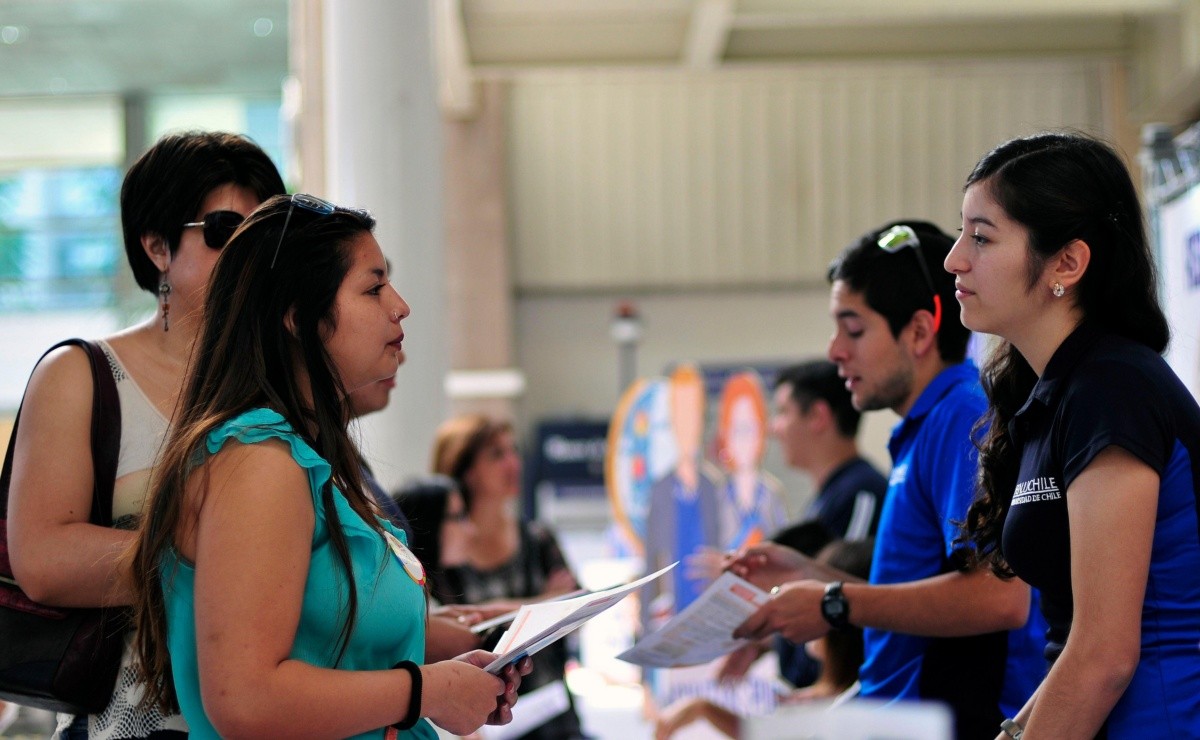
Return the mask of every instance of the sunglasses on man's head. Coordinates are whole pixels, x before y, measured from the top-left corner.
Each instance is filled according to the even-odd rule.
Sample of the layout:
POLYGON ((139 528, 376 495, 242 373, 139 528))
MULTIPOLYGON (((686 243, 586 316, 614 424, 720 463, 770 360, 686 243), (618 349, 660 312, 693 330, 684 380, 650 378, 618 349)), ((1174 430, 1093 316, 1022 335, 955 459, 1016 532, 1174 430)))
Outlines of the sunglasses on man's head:
POLYGON ((911 247, 927 285, 932 294, 934 307, 934 334, 939 330, 942 317, 942 307, 940 297, 927 264, 920 247, 920 241, 912 227, 901 224, 889 229, 881 235, 877 241, 878 246, 889 254, 894 254, 906 248, 911 247))
POLYGON ((201 221, 185 223, 183 228, 202 227, 205 244, 212 249, 219 250, 223 248, 238 226, 243 222, 245 217, 239 213, 226 210, 220 210, 207 213, 201 221))

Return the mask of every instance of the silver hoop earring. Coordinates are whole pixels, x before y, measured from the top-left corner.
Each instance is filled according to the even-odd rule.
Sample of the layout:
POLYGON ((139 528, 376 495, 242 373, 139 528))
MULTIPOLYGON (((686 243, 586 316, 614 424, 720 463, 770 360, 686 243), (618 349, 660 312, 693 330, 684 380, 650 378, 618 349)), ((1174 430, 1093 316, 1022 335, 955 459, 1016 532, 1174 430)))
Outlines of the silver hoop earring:
POLYGON ((1060 282, 1056 282, 1051 285, 1052 294, 1057 298, 1061 298, 1065 293, 1065 288, 1060 282))

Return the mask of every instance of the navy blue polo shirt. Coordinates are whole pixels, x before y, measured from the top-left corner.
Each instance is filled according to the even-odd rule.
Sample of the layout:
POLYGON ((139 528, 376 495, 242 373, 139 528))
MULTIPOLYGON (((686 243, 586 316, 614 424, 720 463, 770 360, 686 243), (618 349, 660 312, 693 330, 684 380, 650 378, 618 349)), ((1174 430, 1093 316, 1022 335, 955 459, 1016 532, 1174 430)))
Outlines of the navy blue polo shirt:
MULTIPOLYGON (((977 458, 971 430, 987 408, 975 366, 968 361, 945 369, 926 387, 905 417, 894 428, 888 445, 894 464, 878 530, 870 583, 877 584, 905 583, 957 570, 964 561, 956 542, 975 489, 977 458)), ((928 699, 944 701, 954 710, 958 737, 994 737, 1002 716, 1013 716, 1035 690, 1045 673, 1043 622, 1031 604, 1031 617, 1023 629, 962 638, 932 638, 868 628, 864 630, 865 660, 860 674, 863 695, 879 698, 928 699)))
POLYGON ((819 520, 833 537, 853 541, 861 540, 875 534, 882 510, 882 503, 887 490, 887 479, 866 460, 860 457, 855 457, 837 468, 828 478, 808 510, 806 518, 819 520))
MULTIPOLYGON (((1150 466, 1160 477, 1157 512, 1142 619, 1140 661, 1131 684, 1111 712, 1107 724, 1108 737, 1200 737, 1200 445, 1200 407, 1161 356, 1144 346, 1085 324, 1074 331, 1057 350, 1009 429, 1020 454, 1020 469, 1002 536, 1003 555, 1017 574, 1042 592, 1044 613, 1049 623, 1047 657, 1056 659, 1069 635, 1073 611, 1069 525, 1067 501, 1072 483, 1106 447, 1117 445, 1150 466)), ((1088 567, 1104 568, 1100 561, 1088 567)))

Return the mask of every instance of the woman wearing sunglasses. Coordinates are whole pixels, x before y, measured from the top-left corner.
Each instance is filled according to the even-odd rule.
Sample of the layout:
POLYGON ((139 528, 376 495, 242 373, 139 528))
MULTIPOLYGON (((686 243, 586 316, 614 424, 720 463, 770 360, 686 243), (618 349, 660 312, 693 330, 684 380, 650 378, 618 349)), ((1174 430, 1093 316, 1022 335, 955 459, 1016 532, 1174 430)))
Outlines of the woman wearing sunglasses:
MULTIPOLYGON (((93 482, 90 436, 92 400, 91 366, 83 350, 73 347, 56 350, 38 365, 27 387, 14 452, 8 526, 12 571, 27 594, 37 602, 68 607, 118 606, 132 603, 130 572, 117 557, 133 543, 133 532, 163 440, 177 410, 184 372, 197 331, 209 276, 225 241, 242 218, 267 198, 285 191, 280 175, 265 152, 245 137, 222 133, 193 132, 166 136, 144 153, 126 174, 121 193, 122 227, 127 258, 138 286, 159 298, 159 311, 142 323, 100 340, 115 379, 121 406, 121 437, 113 499, 113 529, 89 524, 93 482)), ((100 715, 59 718, 63 738, 131 738, 181 736, 187 730, 181 718, 137 707, 143 690, 126 659, 109 707, 100 715)))
POLYGON ((359 456, 346 428, 352 415, 350 393, 394 375, 403 359, 403 321, 410 309, 392 285, 370 214, 335 207, 308 195, 267 200, 236 232, 217 262, 176 424, 166 444, 134 552, 136 645, 150 702, 166 712, 180 706, 194 738, 239 737, 435 737, 429 720, 458 735, 509 721, 519 679, 512 665, 503 670, 506 681, 481 669, 494 657, 482 651, 422 666, 425 642, 425 574, 403 531, 379 516, 363 482, 359 456))
POLYGON ((944 262, 955 278, 963 325, 1002 338, 984 369, 990 426, 980 450, 981 492, 966 516, 969 535, 998 576, 1022 578, 1040 591, 1052 667, 1024 708, 1000 727, 1011 738, 1200 738, 1200 407, 1161 356, 1168 340, 1168 325, 1157 299, 1154 264, 1134 186, 1119 156, 1105 144, 1074 134, 1044 134, 1004 143, 981 159, 968 179, 962 206, 962 234, 944 262))

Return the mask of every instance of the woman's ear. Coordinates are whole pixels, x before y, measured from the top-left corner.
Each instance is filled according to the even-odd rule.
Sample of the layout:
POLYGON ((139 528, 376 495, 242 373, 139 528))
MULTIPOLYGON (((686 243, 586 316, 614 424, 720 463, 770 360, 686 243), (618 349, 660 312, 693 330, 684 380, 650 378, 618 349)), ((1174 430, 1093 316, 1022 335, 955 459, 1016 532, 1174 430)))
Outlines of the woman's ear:
POLYGON ((1090 262, 1090 247, 1084 240, 1076 239, 1069 242, 1047 265, 1046 283, 1061 283, 1068 291, 1080 282, 1090 262))
POLYGON ((160 273, 167 271, 170 265, 171 256, 169 246, 166 240, 158 234, 152 232, 148 232, 141 235, 140 241, 143 249, 148 257, 160 273))
POLYGON ((286 331, 294 338, 298 339, 298 331, 295 320, 295 307, 293 306, 286 311, 283 321, 286 331))

